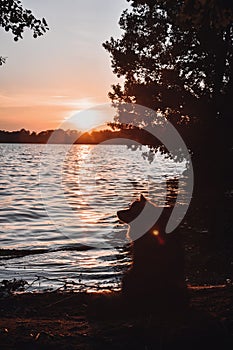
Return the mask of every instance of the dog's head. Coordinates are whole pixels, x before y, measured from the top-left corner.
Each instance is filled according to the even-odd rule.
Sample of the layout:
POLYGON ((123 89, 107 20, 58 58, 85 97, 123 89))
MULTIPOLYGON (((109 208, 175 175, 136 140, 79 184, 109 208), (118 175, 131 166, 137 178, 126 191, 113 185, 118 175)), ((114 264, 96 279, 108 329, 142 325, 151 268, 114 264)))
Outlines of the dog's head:
POLYGON ((130 205, 129 209, 123 210, 117 212, 117 215, 120 220, 121 221, 128 224, 137 218, 144 208, 147 201, 145 197, 142 194, 139 199, 135 201, 130 205))

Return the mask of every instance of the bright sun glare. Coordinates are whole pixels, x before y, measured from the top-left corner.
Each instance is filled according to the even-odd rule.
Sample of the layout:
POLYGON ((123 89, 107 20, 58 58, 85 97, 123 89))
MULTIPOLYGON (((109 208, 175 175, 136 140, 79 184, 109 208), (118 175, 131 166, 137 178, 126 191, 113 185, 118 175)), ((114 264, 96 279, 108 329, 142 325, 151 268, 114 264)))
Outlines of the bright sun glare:
POLYGON ((85 110, 87 111, 76 112, 72 118, 72 121, 75 126, 78 130, 85 131, 98 127, 100 124, 100 119, 96 110, 85 110))
POLYGON ((71 112, 72 114, 66 117, 64 121, 61 123, 60 128, 67 130, 67 129, 74 130, 78 130, 84 132, 90 131, 94 129, 100 130, 101 129, 106 128, 107 122, 113 121, 115 114, 115 110, 109 103, 105 104, 99 104, 94 107, 76 111, 71 112))
POLYGON ((98 125, 98 119, 97 117, 93 115, 93 116, 88 117, 84 118, 80 118, 77 123, 77 126, 79 130, 83 130, 83 131, 91 129, 96 126, 98 125))

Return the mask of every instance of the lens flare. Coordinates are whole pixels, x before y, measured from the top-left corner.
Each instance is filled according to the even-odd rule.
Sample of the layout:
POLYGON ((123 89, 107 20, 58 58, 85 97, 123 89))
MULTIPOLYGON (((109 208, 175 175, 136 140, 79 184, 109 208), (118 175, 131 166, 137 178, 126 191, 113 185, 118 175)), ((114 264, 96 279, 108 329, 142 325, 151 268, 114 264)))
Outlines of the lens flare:
POLYGON ((154 236, 159 236, 159 231, 157 230, 153 230, 153 232, 152 232, 154 236))

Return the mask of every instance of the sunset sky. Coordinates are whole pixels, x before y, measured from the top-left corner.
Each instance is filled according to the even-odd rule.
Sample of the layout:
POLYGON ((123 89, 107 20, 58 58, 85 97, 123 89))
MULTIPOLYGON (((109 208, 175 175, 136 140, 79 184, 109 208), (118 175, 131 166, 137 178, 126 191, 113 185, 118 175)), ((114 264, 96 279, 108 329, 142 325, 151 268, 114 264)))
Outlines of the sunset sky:
MULTIPOLYGON (((32 39, 32 34, 28 29, 24 35, 24 39, 17 42, 13 41, 13 36, 0 28, 0 38, 1 42, 0 55, 8 57, 6 65, 0 66, 0 129, 13 130, 24 128, 37 131, 58 128, 63 121, 77 112, 105 103, 110 103, 107 95, 112 84, 118 81, 112 72, 109 54, 102 48, 102 43, 111 36, 119 37, 121 33, 118 24, 120 14, 129 4, 124 0, 39 0, 22 0, 24 7, 31 9, 38 18, 45 17, 50 29, 44 36, 37 39, 32 39)), ((99 114, 98 122, 102 123, 108 116, 99 114)), ((82 122, 80 126, 83 130, 86 124, 82 122)), ((95 119, 92 111, 91 118, 95 119)), ((84 118, 88 118, 86 113, 84 118)))

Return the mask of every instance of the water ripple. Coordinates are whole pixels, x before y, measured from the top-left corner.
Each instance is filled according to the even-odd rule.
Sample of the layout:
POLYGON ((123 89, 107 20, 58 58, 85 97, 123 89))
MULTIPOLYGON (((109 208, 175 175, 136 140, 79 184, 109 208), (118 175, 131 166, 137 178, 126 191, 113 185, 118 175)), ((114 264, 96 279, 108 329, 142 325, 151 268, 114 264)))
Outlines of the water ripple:
POLYGON ((183 171, 184 165, 176 165, 169 160, 165 160, 160 156, 156 157, 155 162, 150 165, 141 155, 141 151, 132 152, 122 145, 115 146, 97 145, 99 146, 75 145, 69 150, 69 145, 51 145, 46 148, 42 145, 12 144, 0 144, 1 163, 0 178, 0 233, 1 241, 0 258, 2 265, 0 272, 0 279, 7 278, 24 278, 32 282, 36 275, 42 274, 50 277, 79 279, 80 275, 91 284, 98 282, 104 285, 116 285, 115 279, 119 276, 129 263, 129 257, 127 251, 114 249, 112 244, 127 242, 125 235, 127 227, 120 225, 115 212, 125 207, 142 193, 159 204, 164 198, 164 182, 167 176, 175 176, 183 171), (48 168, 44 175, 46 182, 42 185, 39 178, 40 161, 48 168), (101 245, 106 242, 107 248, 90 249, 90 245, 101 245), (64 150, 68 152, 63 165, 61 161, 64 150), (41 190, 46 197, 46 206, 41 194, 41 190), (64 225, 66 232, 61 231, 64 225))

